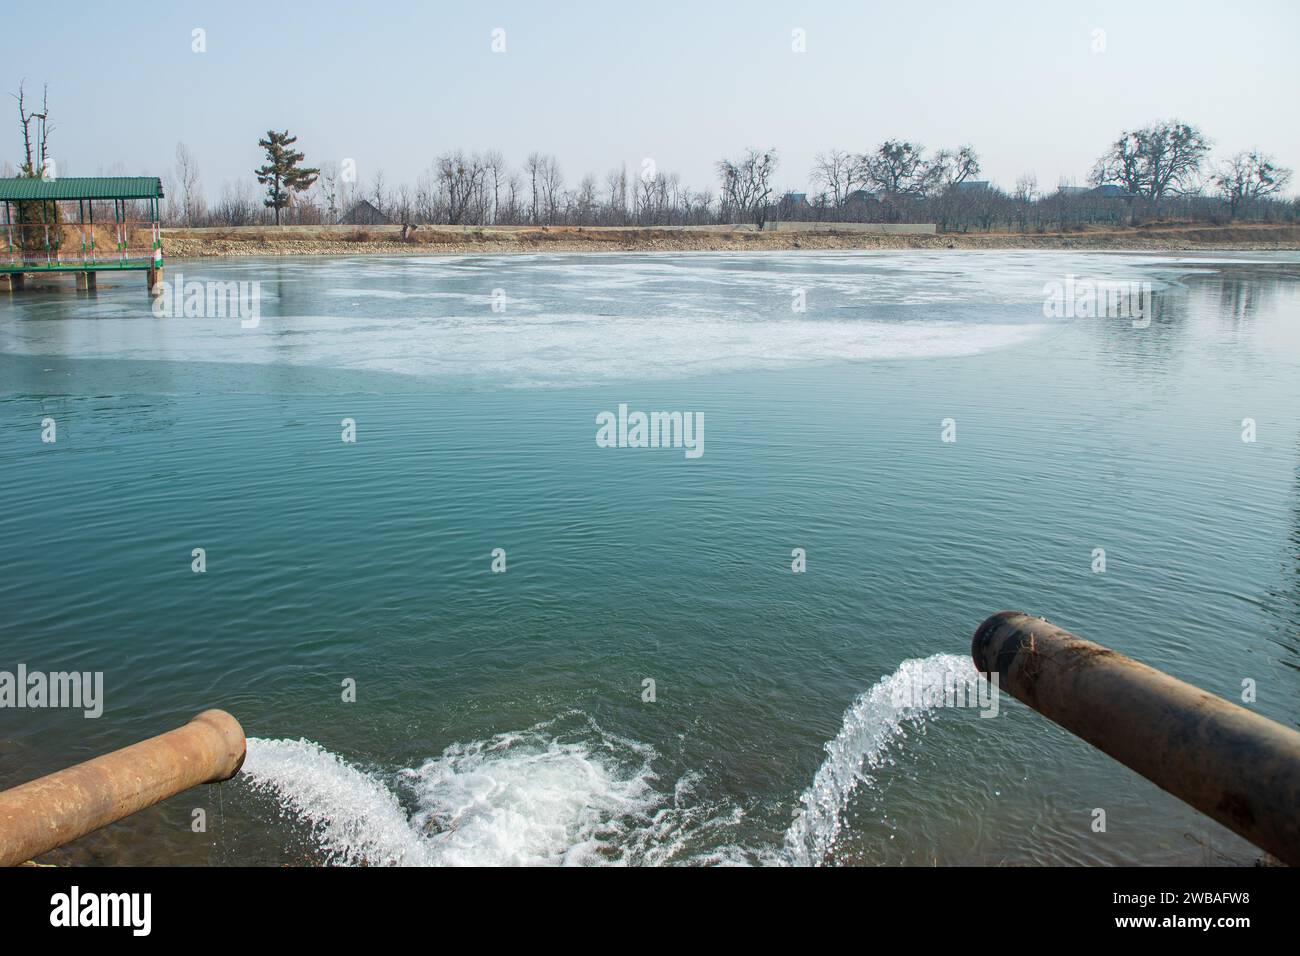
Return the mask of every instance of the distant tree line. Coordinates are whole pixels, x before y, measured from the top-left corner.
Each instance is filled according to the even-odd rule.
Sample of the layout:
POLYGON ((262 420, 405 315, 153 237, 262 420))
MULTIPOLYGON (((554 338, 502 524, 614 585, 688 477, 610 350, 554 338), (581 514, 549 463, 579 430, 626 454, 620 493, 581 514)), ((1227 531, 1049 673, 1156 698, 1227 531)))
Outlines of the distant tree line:
MULTIPOLYGON (((1065 182, 1041 191, 1033 174, 1021 175, 1010 190, 978 178, 982 163, 971 145, 931 152, 919 143, 891 138, 864 154, 835 149, 817 155, 808 174, 809 191, 777 191, 777 151, 753 149, 716 161, 717 191, 697 191, 646 159, 632 176, 625 166, 568 186, 556 156, 538 152, 529 154, 521 167, 512 169, 501 152, 451 150, 438 156, 413 184, 389 184, 382 169, 363 182, 346 161, 310 169, 290 132, 270 130, 259 143, 268 160, 253 173, 266 193, 259 198, 250 179, 226 184, 211 205, 204 196, 198 160, 184 144, 177 145, 173 170, 165 178, 164 221, 170 225, 330 224, 364 220, 412 224, 673 226, 799 220, 831 222, 935 222, 942 231, 1063 231, 1092 224, 1135 225, 1156 220, 1296 222, 1300 217, 1300 199, 1285 197, 1293 173, 1256 148, 1211 162, 1211 141, 1199 128, 1175 119, 1124 131, 1098 156, 1086 187, 1065 182)), ((0 164, 0 175, 40 178, 54 175, 48 155, 49 109, 44 97, 39 111, 28 108, 22 83, 15 94, 24 151, 17 168, 0 164)), ((28 227, 61 220, 59 204, 18 203, 17 223, 28 227)))
POLYGON ((302 167, 303 154, 289 149, 295 138, 271 131, 261 143, 269 159, 256 175, 269 194, 259 199, 250 183, 226 184, 214 205, 204 202, 196 161, 185 145, 178 145, 174 173, 169 179, 167 221, 175 225, 325 224, 363 221, 420 224, 669 226, 803 220, 830 222, 935 222, 942 231, 1064 231, 1092 224, 1134 225, 1157 220, 1295 222, 1300 216, 1300 200, 1284 198, 1292 173, 1260 150, 1243 151, 1215 163, 1210 160, 1211 141, 1197 127, 1172 119, 1124 132, 1097 158, 1086 186, 1062 182, 1053 189, 1040 189, 1032 173, 1019 177, 1010 189, 979 179, 981 160, 972 145, 932 151, 913 141, 891 139, 862 154, 835 149, 816 155, 806 191, 776 189, 777 151, 753 149, 716 161, 717 191, 696 191, 649 160, 631 175, 625 167, 612 169, 600 179, 588 173, 575 186, 567 183, 556 156, 534 151, 516 168, 498 151, 468 152, 458 149, 439 154, 413 184, 391 184, 381 169, 363 181, 339 163, 322 163, 319 170, 302 167))

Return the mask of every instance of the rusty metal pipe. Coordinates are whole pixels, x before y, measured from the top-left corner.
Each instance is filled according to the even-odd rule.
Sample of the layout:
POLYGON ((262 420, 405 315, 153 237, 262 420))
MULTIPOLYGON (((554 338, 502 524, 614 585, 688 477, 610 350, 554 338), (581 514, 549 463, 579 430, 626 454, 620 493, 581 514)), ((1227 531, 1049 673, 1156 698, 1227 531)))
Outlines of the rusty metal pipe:
POLYGON ((1300 865, 1300 733, 1107 648, 1071 634, 1045 620, 1014 611, 1003 611, 986 619, 973 634, 972 654, 976 668, 987 676, 997 673, 999 687, 1050 719, 1289 865, 1300 865))
POLYGON ((245 758, 245 738, 239 723, 227 712, 215 709, 204 711, 179 728, 0 793, 0 866, 14 866, 198 785, 227 780, 239 770, 245 758))

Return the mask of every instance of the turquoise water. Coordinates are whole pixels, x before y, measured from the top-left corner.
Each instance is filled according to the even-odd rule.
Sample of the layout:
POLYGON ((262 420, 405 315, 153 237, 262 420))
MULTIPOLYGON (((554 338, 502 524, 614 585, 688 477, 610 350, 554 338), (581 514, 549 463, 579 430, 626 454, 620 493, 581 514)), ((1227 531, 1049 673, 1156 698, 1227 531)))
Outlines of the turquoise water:
POLYGON ((0 633, 0 668, 103 671, 105 714, 0 709, 0 787, 173 727, 210 705, 231 710, 253 740, 243 778, 182 796, 51 855, 52 861, 117 863, 1245 863, 1254 849, 1004 695, 995 720, 973 709, 901 707, 890 691, 909 681, 969 680, 969 635, 988 613, 1024 608, 1235 701, 1252 679, 1260 712, 1293 727, 1300 716, 1300 254, 1268 253, 1181 256, 945 252, 539 256, 172 263, 169 278, 259 281, 261 322, 251 329, 228 317, 155 318, 136 280, 103 281, 94 299, 65 289, 0 298, 0 633), (1123 318, 1044 318, 1043 285, 1071 275, 1150 284, 1156 308, 1148 329, 1123 318), (626 402, 632 410, 700 412, 706 450, 597 447, 595 417, 626 402), (807 572, 791 573, 794 548, 806 550, 807 572), (206 572, 191 571, 192 549, 206 549, 206 572), (57 442, 41 442, 44 418, 57 422, 57 442), (192 810, 206 810, 207 832, 192 832, 192 810), (356 421, 356 443, 341 441, 343 418, 356 421), (495 548, 506 550, 507 572, 492 573, 495 548), (1106 810, 1107 832, 1092 832, 1095 808, 1106 810))

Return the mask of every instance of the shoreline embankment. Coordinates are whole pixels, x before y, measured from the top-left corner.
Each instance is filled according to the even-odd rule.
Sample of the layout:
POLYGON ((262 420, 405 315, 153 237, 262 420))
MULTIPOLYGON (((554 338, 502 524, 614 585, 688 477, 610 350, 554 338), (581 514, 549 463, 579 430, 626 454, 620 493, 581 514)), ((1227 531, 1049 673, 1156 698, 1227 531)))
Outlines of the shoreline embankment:
POLYGON ((943 249, 1136 251, 1140 252, 1300 250, 1300 225, 1246 223, 1227 225, 1173 223, 1067 232, 953 233, 920 231, 912 223, 897 231, 865 231, 860 224, 806 224, 817 228, 792 228, 793 223, 762 230, 750 225, 650 227, 590 226, 464 226, 424 225, 404 230, 402 226, 268 226, 173 228, 164 229, 164 250, 168 259, 259 256, 443 255, 566 252, 598 252, 854 250, 908 250, 943 249))

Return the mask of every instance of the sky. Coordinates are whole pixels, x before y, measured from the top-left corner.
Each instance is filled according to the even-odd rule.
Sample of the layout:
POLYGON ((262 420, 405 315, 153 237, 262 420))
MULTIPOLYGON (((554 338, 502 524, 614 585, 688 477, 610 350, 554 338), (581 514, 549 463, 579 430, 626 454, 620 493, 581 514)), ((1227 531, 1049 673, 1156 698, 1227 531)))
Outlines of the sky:
MULTIPOLYGON (((498 148, 515 167, 534 149, 557 156, 568 183, 624 165, 635 174, 646 157, 698 189, 716 190, 715 161, 751 146, 779 150, 778 187, 804 190, 815 153, 834 148, 863 153, 888 138, 912 139, 933 148, 973 145, 983 161, 983 177, 1009 188, 1021 174, 1032 171, 1041 187, 1085 182, 1095 160, 1123 129, 1174 116, 1197 125, 1213 140, 1215 157, 1257 147, 1299 170, 1300 2, 1293 0, 1074 2, 797 2, 698 0, 691 2, 331 2, 65 2, 54 8, 29 3, 8 7, 0 87, 13 92, 24 77, 31 95, 48 83, 52 130, 49 144, 60 175, 169 175, 181 141, 197 156, 205 194, 215 199, 224 181, 247 180, 262 159, 257 141, 271 127, 293 131, 311 166, 353 159, 363 185, 382 169, 386 183, 413 182, 444 150, 498 148), (203 30, 204 52, 195 52, 195 30, 203 30)), ((0 161, 17 165, 22 147, 13 102, 0 115, 0 161)))

